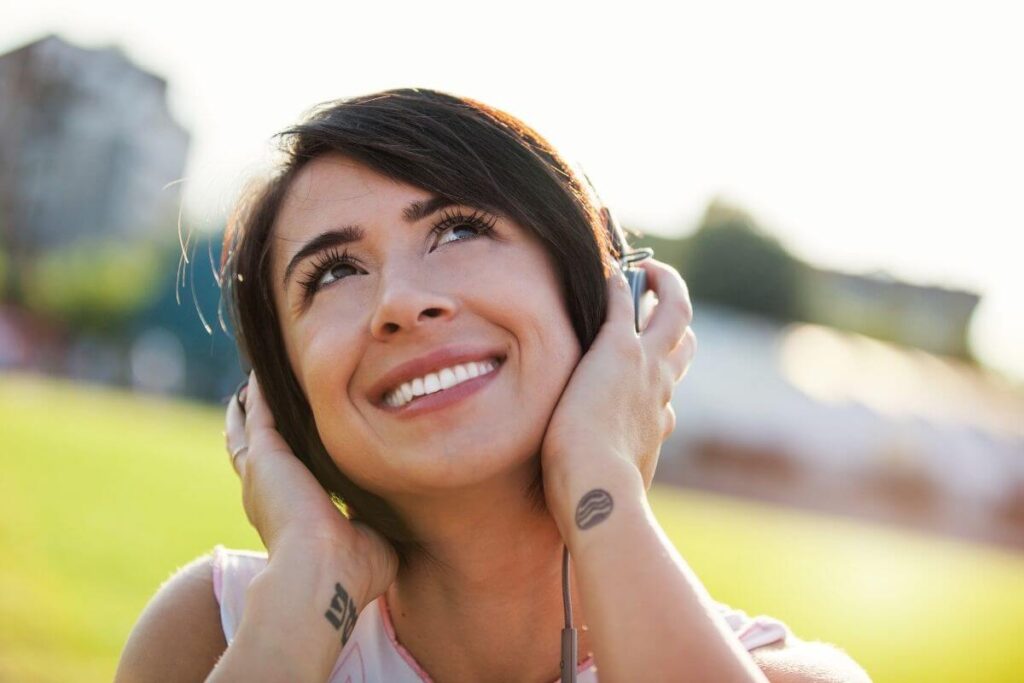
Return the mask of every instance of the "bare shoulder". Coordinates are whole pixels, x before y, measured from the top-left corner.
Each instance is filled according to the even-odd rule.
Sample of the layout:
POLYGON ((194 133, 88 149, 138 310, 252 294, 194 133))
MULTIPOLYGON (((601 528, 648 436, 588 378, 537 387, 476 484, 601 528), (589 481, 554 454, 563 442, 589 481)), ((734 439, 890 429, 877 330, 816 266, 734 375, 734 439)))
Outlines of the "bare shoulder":
POLYGON ((871 683, 870 677, 858 664, 841 649, 834 645, 821 642, 810 642, 791 636, 784 641, 757 648, 749 652, 771 683, 871 683))
POLYGON ((213 558, 208 554, 197 558, 179 570, 161 586, 145 608, 129 636, 121 657, 114 683, 142 683, 150 681, 171 682, 205 680, 227 647, 220 621, 219 607, 213 589, 213 558))

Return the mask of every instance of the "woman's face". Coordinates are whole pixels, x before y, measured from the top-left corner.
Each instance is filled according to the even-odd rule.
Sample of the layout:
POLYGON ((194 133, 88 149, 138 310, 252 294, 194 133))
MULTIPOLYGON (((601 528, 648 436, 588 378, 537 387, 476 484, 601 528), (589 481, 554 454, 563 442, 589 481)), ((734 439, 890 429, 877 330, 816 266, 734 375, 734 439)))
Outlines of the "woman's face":
POLYGON ((580 356, 580 347, 569 319, 551 258, 534 235, 504 216, 490 214, 475 207, 444 204, 427 191, 388 178, 342 155, 314 159, 294 178, 276 220, 271 254, 274 293, 289 361, 312 408, 321 439, 340 469, 360 486, 382 495, 391 492, 425 493, 480 482, 526 464, 537 453, 551 413, 580 356))

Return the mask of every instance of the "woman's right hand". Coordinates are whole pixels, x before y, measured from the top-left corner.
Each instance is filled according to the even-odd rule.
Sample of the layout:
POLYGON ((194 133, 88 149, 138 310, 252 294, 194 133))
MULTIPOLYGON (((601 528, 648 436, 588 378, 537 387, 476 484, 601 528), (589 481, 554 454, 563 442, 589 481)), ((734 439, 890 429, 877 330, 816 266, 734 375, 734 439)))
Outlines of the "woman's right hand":
POLYGON ((226 419, 227 446, 235 469, 242 482, 243 505, 250 523, 255 527, 267 549, 271 564, 287 564, 281 555, 295 555, 297 561, 308 562, 311 555, 342 557, 352 585, 345 587, 360 609, 384 592, 394 580, 398 569, 398 557, 393 547, 383 536, 364 524, 351 521, 343 515, 310 471, 294 454, 276 428, 272 415, 253 372, 246 387, 239 394, 245 406, 233 397, 229 402, 226 419))

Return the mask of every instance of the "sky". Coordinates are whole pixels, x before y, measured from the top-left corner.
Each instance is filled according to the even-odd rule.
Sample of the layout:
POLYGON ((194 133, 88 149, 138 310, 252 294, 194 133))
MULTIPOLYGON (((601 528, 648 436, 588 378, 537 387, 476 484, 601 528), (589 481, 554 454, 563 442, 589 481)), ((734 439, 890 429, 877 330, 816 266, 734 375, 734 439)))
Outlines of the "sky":
POLYGON ((394 87, 430 87, 469 96, 509 111, 539 130, 567 156, 579 162, 624 224, 669 236, 691 232, 710 199, 719 197, 742 206, 797 255, 819 265, 852 272, 884 271, 913 283, 967 289, 983 296, 970 327, 970 341, 984 363, 1024 382, 1024 276, 1020 265, 1024 226, 1024 5, 1018 2, 776 2, 624 3, 607 10, 592 2, 464 2, 310 3, 164 2, 0 0, 0 53, 51 32, 86 47, 118 46, 136 63, 168 79, 171 111, 193 136, 184 182, 186 221, 197 227, 221 225, 240 185, 265 165, 272 137, 318 102, 394 87))

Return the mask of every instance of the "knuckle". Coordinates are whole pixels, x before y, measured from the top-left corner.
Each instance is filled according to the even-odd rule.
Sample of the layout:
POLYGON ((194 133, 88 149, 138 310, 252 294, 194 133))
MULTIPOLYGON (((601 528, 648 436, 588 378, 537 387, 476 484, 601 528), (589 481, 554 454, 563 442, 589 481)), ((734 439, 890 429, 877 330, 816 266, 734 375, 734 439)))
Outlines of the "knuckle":
POLYGON ((675 316, 684 320, 687 325, 692 321, 693 313, 692 305, 688 298, 683 297, 671 300, 670 309, 675 316))
POLYGON ((690 294, 688 285, 686 281, 677 273, 677 284, 681 292, 682 298, 689 302, 690 300, 690 294))
POLYGON ((693 348, 688 344, 684 340, 671 354, 672 367, 674 371, 674 377, 678 378, 683 371, 689 364, 693 357, 693 348))
POLYGON ((661 370, 658 378, 661 391, 662 405, 667 405, 670 401, 674 390, 676 373, 671 364, 667 364, 661 370))
POLYGON ((673 382, 677 383, 682 380, 686 373, 689 367, 689 359, 685 359, 680 361, 678 365, 674 370, 673 378, 673 382))
POLYGON ((685 290, 686 286, 685 281, 677 268, 670 264, 653 258, 650 262, 654 267, 664 273, 668 281, 672 284, 685 290))
POLYGON ((671 435, 676 426, 676 418, 674 410, 669 405, 666 410, 664 421, 664 427, 662 435, 663 439, 671 435))
POLYGON ((691 355, 696 351, 697 347, 697 338, 692 328, 688 326, 684 332, 683 339, 684 344, 690 347, 691 351, 691 355))
POLYGON ((661 382, 661 386, 673 386, 675 383, 675 379, 677 372, 678 362, 675 358, 669 357, 664 363, 662 367, 662 372, 660 378, 661 382))

